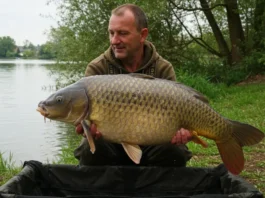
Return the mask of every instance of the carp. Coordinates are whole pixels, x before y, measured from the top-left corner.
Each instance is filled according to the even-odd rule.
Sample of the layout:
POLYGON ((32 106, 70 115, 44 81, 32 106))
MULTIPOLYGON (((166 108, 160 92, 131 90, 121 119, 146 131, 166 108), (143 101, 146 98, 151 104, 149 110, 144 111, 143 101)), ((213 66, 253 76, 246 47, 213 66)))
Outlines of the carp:
POLYGON ((222 160, 227 169, 234 174, 238 174, 244 169, 244 156, 242 147, 257 144, 264 138, 264 133, 258 129, 250 125, 231 120, 224 117, 211 108, 206 97, 194 89, 178 82, 155 78, 144 74, 121 74, 117 75, 98 75, 83 78, 73 84, 59 90, 46 99, 38 104, 37 110, 46 118, 74 124, 76 126, 81 123, 83 127, 90 146, 91 152, 95 152, 95 146, 93 138, 90 131, 92 124, 102 134, 102 138, 108 141, 121 144, 128 155, 136 164, 140 163, 142 152, 139 145, 155 145, 169 143, 172 138, 180 128, 184 128, 188 130, 192 133, 195 142, 205 145, 203 140, 198 136, 202 136, 215 141, 222 160))

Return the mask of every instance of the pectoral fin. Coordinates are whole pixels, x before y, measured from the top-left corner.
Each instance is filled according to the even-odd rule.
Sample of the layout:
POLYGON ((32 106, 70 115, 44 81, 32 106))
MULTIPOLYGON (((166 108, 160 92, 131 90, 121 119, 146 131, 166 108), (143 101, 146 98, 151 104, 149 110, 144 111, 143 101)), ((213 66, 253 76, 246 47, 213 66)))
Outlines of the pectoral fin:
POLYGON ((128 143, 123 143, 125 142, 121 143, 125 151, 130 158, 134 163, 139 164, 142 156, 142 152, 140 147, 137 145, 130 144, 128 143))
POLYGON ((90 127, 88 125, 85 120, 82 120, 81 123, 82 126, 86 135, 90 148, 90 150, 94 155, 94 153, 96 149, 93 138, 90 131, 90 127))
POLYGON ((205 148, 207 148, 208 147, 208 143, 199 137, 196 131, 192 131, 192 141, 198 144, 200 144, 205 148))

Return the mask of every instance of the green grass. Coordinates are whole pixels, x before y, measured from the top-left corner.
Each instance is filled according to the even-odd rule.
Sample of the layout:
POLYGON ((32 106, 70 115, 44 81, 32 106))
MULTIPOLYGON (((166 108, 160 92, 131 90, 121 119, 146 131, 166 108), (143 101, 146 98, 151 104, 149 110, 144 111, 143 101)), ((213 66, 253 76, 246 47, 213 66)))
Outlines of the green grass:
POLYGON ((9 156, 6 160, 5 158, 4 160, 3 153, 0 152, 0 186, 2 185, 8 180, 15 175, 20 172, 21 168, 14 165, 13 157, 12 154, 9 154, 9 156))
POLYGON ((190 74, 182 70, 179 70, 176 72, 177 80, 178 81, 188 86, 192 87, 206 96, 211 100, 213 101, 219 97, 225 95, 226 93, 226 85, 221 83, 220 84, 216 84, 210 83, 210 81, 205 77, 200 75, 194 74, 190 74))
MULTIPOLYGON (((264 131, 265 131, 265 84, 252 84, 254 85, 234 86, 228 88, 222 85, 220 86, 217 85, 213 90, 212 85, 208 86, 209 90, 204 86, 204 94, 210 93, 211 106, 218 112, 225 117, 250 124, 264 131)), ((260 144, 249 147, 244 147, 244 151, 246 160, 245 170, 239 175, 257 187, 261 192, 265 193, 265 139, 260 144)), ((213 167, 221 163, 222 163, 220 156, 214 142, 204 138, 209 143, 209 147, 205 149, 199 145, 192 142, 188 143, 188 147, 193 153, 193 158, 189 161, 188 166, 195 167, 213 167)), ((57 160, 52 163, 71 164, 78 164, 77 160, 73 157, 73 150, 78 146, 80 139, 74 133, 74 137, 68 138, 67 146, 63 146, 57 160)), ((4 160, 1 154, 0 156, 0 184, 18 172, 19 168, 15 168, 12 164, 12 155, 9 160, 4 160)), ((73 134, 71 128, 69 133, 73 134)))
MULTIPOLYGON (((219 113, 225 117, 234 120, 247 123, 252 125, 260 129, 264 132, 265 130, 265 84, 251 84, 253 85, 235 86, 228 88, 224 88, 226 93, 220 95, 215 98, 214 102, 211 102, 211 106, 219 113)), ((246 164, 245 169, 241 174, 242 177, 250 182, 256 186, 261 192, 265 193, 265 140, 257 145, 252 146, 243 148, 246 160, 246 164)), ((193 152, 194 156, 187 165, 189 166, 201 167, 210 166, 214 166, 222 162, 214 142, 210 140, 206 140, 209 144, 209 148, 203 148, 199 145, 191 142, 188 145, 189 149, 193 152)))
POLYGON ((77 148, 80 143, 82 136, 81 135, 77 136, 75 132, 74 134, 75 128, 74 126, 69 126, 69 125, 63 129, 65 129, 64 135, 62 135, 66 138, 64 138, 65 144, 61 146, 61 148, 56 160, 52 163, 57 164, 78 164, 78 160, 74 157, 73 153, 75 148, 77 148))

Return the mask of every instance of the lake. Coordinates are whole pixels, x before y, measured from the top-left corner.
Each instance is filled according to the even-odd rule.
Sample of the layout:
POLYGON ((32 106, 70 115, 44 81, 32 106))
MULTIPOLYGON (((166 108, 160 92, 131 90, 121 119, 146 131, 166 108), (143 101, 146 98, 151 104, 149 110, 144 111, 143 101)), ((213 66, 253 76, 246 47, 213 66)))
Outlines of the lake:
POLYGON ((19 165, 28 160, 37 160, 43 162, 50 162, 56 159, 61 147, 65 144, 67 138, 66 131, 67 126, 65 124, 53 121, 46 120, 45 124, 44 119, 36 110, 37 106, 40 101, 46 99, 55 89, 55 79, 50 74, 49 68, 55 62, 46 60, 25 60, 21 59, 11 60, 4 60, 0 59, 0 141, 0 152, 4 154, 5 159, 9 158, 9 155, 12 154, 14 163, 19 165))

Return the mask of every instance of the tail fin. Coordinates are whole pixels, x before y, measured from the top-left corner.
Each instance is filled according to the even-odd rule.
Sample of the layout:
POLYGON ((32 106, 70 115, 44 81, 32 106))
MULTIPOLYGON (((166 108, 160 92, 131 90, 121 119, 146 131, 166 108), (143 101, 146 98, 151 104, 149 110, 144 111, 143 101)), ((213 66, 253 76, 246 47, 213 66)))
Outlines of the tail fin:
POLYGON ((250 146, 259 143, 263 139, 265 135, 263 132, 256 128, 248 124, 241 123, 236 121, 232 121, 230 119, 230 122, 232 122, 233 126, 233 130, 232 135, 236 140, 239 144, 241 146, 250 146))
POLYGON ((264 137, 264 133, 262 132, 258 129, 250 125, 234 121, 228 120, 233 124, 231 137, 228 141, 220 143, 216 143, 222 159, 227 169, 233 174, 237 175, 243 170, 244 166, 244 155, 242 150, 242 146, 248 146, 256 144, 260 142, 264 137))

